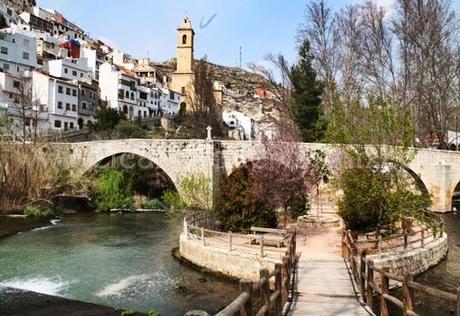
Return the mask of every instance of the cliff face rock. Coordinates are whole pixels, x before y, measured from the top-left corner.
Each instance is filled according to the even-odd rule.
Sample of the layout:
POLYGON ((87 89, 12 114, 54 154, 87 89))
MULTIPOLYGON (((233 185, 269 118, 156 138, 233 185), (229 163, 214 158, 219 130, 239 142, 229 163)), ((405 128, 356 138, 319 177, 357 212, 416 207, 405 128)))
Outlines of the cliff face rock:
MULTIPOLYGON (((257 95, 257 90, 267 84, 264 78, 254 73, 241 68, 218 65, 208 62, 209 67, 212 69, 214 80, 218 81, 223 87, 224 96, 223 97, 222 107, 223 111, 239 111, 254 120, 255 130, 256 134, 273 127, 271 113, 264 111, 263 102, 268 102, 270 101, 257 95)), ((170 77, 174 71, 176 62, 174 58, 161 63, 155 64, 158 73, 162 76, 170 77)), ((199 62, 196 59, 195 63, 199 62)))

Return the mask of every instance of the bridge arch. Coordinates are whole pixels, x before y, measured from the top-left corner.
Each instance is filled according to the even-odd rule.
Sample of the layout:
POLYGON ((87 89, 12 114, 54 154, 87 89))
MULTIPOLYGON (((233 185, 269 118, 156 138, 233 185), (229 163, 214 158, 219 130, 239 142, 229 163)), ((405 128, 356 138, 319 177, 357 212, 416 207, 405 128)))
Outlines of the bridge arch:
POLYGON ((97 156, 91 159, 86 161, 85 165, 82 171, 83 174, 87 174, 91 172, 94 168, 110 158, 119 156, 125 154, 135 155, 139 157, 144 158, 150 162, 159 169, 161 170, 174 186, 177 192, 179 190, 180 184, 180 180, 176 177, 173 171, 167 166, 162 163, 162 162, 152 158, 151 156, 144 153, 133 150, 128 151, 121 149, 119 150, 115 150, 109 153, 97 156))
POLYGON ((85 172, 85 174, 91 174, 96 171, 99 166, 106 167, 114 166, 117 169, 122 169, 127 171, 132 170, 137 177, 134 178, 133 187, 134 191, 150 198, 159 198, 168 190, 173 189, 178 192, 178 188, 169 175, 160 167, 150 159, 136 154, 126 152, 122 152, 107 157, 99 161, 85 172), (140 177, 141 182, 138 181, 140 177))

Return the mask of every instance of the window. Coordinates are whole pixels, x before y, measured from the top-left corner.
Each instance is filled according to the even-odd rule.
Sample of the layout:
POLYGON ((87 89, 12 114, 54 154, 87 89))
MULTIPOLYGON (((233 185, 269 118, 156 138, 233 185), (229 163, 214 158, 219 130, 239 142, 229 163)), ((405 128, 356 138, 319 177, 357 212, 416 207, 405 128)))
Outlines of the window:
POLYGON ((68 73, 68 68, 64 68, 64 73, 68 74, 66 73, 68 73))
POLYGON ((72 73, 73 76, 77 76, 77 71, 73 70, 72 73))
POLYGON ((63 93, 63 87, 62 86, 58 86, 58 93, 63 93))
POLYGON ((67 131, 68 129, 68 122, 64 122, 64 130, 67 131))
POLYGON ((9 64, 5 63, 3 66, 3 70, 6 71, 8 71, 10 69, 9 64))
POLYGON ((61 128, 61 121, 59 120, 55 120, 54 123, 54 127, 57 128, 61 128))
POLYGON ((125 93, 125 97, 128 98, 129 98, 129 91, 126 91, 125 93))
POLYGON ((186 93, 185 87, 181 87, 181 94, 183 95, 187 94, 186 93))
POLYGON ((187 35, 184 34, 182 38, 182 43, 183 45, 187 44, 187 35))
POLYGON ((82 88, 81 91, 81 95, 84 96, 85 96, 85 89, 82 88))
POLYGON ((134 100, 134 94, 135 93, 131 92, 131 100, 134 100))
POLYGON ((74 127, 74 123, 72 122, 70 122, 70 128, 73 129, 74 127))
POLYGON ((60 101, 58 101, 57 104, 57 108, 59 109, 63 109, 63 103, 60 101))
POLYGON ((6 47, 1 47, 0 52, 1 50, 1 54, 8 54, 8 48, 6 47))
POLYGON ((66 110, 70 110, 70 103, 66 103, 66 110))
POLYGON ((80 78, 83 78, 83 75, 85 74, 81 73, 80 74, 80 78))
POLYGON ((82 109, 87 109, 87 103, 86 102, 82 102, 82 109))
POLYGON ((77 96, 77 91, 78 90, 74 89, 73 88, 72 93, 73 96, 77 96))
POLYGON ((75 104, 72 104, 72 111, 77 111, 77 108, 75 104))
POLYGON ((17 89, 21 88, 20 87, 20 82, 18 81, 13 81, 13 87, 17 89))
POLYGON ((66 93, 67 95, 71 95, 71 89, 70 88, 66 88, 66 93))
POLYGON ((29 53, 25 52, 23 52, 23 59, 28 60, 29 60, 29 53))

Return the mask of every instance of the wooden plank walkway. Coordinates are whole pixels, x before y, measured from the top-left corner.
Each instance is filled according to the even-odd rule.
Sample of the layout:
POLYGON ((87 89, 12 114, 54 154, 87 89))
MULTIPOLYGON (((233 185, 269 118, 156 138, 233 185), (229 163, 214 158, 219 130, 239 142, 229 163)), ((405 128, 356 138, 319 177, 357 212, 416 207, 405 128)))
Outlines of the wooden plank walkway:
POLYGON ((297 273, 296 295, 288 315, 300 315, 331 316, 335 315, 348 316, 361 316, 372 315, 361 304, 358 300, 347 268, 343 260, 339 255, 340 243, 340 229, 327 229, 319 230, 309 233, 302 242, 298 235, 298 250, 302 252, 299 262, 297 273))

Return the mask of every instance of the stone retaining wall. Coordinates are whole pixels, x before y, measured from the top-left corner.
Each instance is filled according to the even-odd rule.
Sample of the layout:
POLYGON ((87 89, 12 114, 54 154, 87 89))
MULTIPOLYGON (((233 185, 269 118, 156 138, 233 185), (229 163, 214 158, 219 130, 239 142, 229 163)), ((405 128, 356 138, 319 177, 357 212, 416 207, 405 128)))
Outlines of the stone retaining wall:
POLYGON ((417 275, 428 270, 430 268, 436 265, 446 257, 448 251, 447 234, 444 233, 443 236, 432 240, 422 248, 420 247, 403 252, 390 254, 386 253, 382 254, 382 258, 380 260, 379 255, 368 256, 374 261, 374 265, 379 268, 384 267, 389 267, 389 272, 398 275, 402 275, 409 273, 412 275, 417 275))
POLYGON ((199 241, 187 239, 183 232, 180 237, 180 242, 179 249, 181 256, 196 265, 213 271, 222 273, 226 275, 238 278, 246 278, 255 281, 259 281, 259 270, 263 269, 274 270, 275 263, 281 263, 281 259, 277 259, 265 256, 263 259, 257 254, 242 253, 237 250, 230 252, 224 249, 207 246, 203 246, 199 241))

